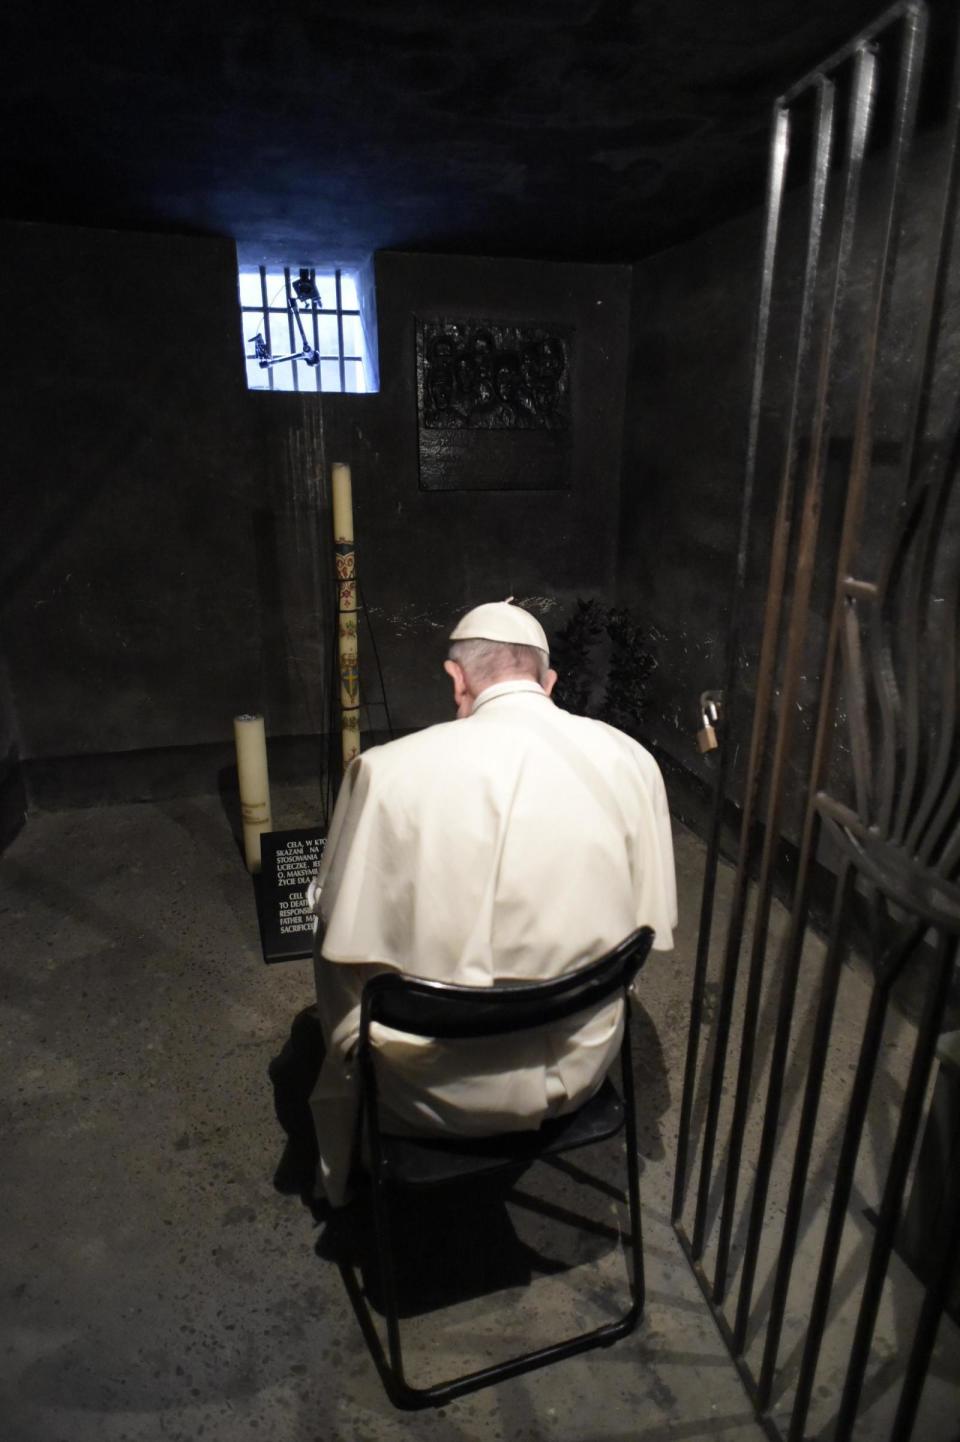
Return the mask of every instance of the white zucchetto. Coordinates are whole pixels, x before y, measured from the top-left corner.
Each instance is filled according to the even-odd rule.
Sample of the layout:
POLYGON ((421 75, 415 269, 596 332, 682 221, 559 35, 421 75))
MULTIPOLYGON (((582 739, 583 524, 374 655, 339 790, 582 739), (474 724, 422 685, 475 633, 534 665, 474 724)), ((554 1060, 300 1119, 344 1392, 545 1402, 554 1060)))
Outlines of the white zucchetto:
POLYGON ((449 636, 452 641, 481 639, 508 644, 517 644, 536 647, 549 655, 549 646, 545 632, 537 619, 523 608, 508 601, 481 604, 465 614, 449 636))

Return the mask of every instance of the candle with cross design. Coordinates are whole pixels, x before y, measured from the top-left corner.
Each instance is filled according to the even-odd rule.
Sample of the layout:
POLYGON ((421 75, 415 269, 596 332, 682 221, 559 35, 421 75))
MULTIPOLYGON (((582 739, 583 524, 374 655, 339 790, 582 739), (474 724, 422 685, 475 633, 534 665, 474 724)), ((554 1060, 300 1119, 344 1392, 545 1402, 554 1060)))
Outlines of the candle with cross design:
POLYGON ((359 693, 356 564, 354 538, 351 471, 347 463, 333 463, 331 475, 335 558, 338 594, 338 641, 341 719, 342 756, 344 769, 360 751, 359 728, 359 693))

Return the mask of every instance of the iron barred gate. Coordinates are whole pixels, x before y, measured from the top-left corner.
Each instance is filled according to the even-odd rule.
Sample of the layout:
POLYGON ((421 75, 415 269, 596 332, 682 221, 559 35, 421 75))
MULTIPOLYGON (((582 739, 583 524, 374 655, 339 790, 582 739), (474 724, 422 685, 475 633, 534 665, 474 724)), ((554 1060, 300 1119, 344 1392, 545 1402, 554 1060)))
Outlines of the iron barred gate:
POLYGON ((960 267, 957 255, 958 113, 955 6, 899 5, 780 99, 774 108, 743 508, 713 825, 708 847, 681 1116, 673 1215, 678 1234, 769 1435, 779 1439, 875 1437, 953 1442, 960 1436, 960 1349, 956 1324, 960 1230, 960 1087, 943 1039, 954 1019, 960 922, 960 743, 958 737, 960 566, 960 267), (733 867, 721 861, 725 808, 732 797, 740 820, 733 867))

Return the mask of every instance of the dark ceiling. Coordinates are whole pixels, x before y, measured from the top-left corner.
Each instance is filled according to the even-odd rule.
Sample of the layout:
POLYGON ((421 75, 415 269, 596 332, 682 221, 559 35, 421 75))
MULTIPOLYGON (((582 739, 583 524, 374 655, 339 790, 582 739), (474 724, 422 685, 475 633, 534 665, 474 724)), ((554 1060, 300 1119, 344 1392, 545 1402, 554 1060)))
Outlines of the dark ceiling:
POLYGON ((879 13, 880 0, 475 0, 275 0, 271 5, 244 0, 128 0, 111 4, 7 0, 2 23, 5 178, 0 209, 10 219, 234 236, 248 254, 298 261, 349 260, 381 247, 584 260, 630 260, 662 248, 757 202, 762 192, 770 103, 778 93, 879 13))

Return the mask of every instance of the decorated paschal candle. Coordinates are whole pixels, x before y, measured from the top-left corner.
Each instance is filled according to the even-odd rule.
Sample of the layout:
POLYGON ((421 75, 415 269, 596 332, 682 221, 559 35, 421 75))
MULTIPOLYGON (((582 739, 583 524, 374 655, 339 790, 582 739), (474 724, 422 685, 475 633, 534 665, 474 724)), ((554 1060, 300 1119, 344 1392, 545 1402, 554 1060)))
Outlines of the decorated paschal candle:
POLYGON ((331 475, 335 558, 338 593, 338 643, 341 717, 342 758, 344 769, 359 752, 359 694, 356 565, 354 542, 351 471, 347 463, 333 463, 331 475))

